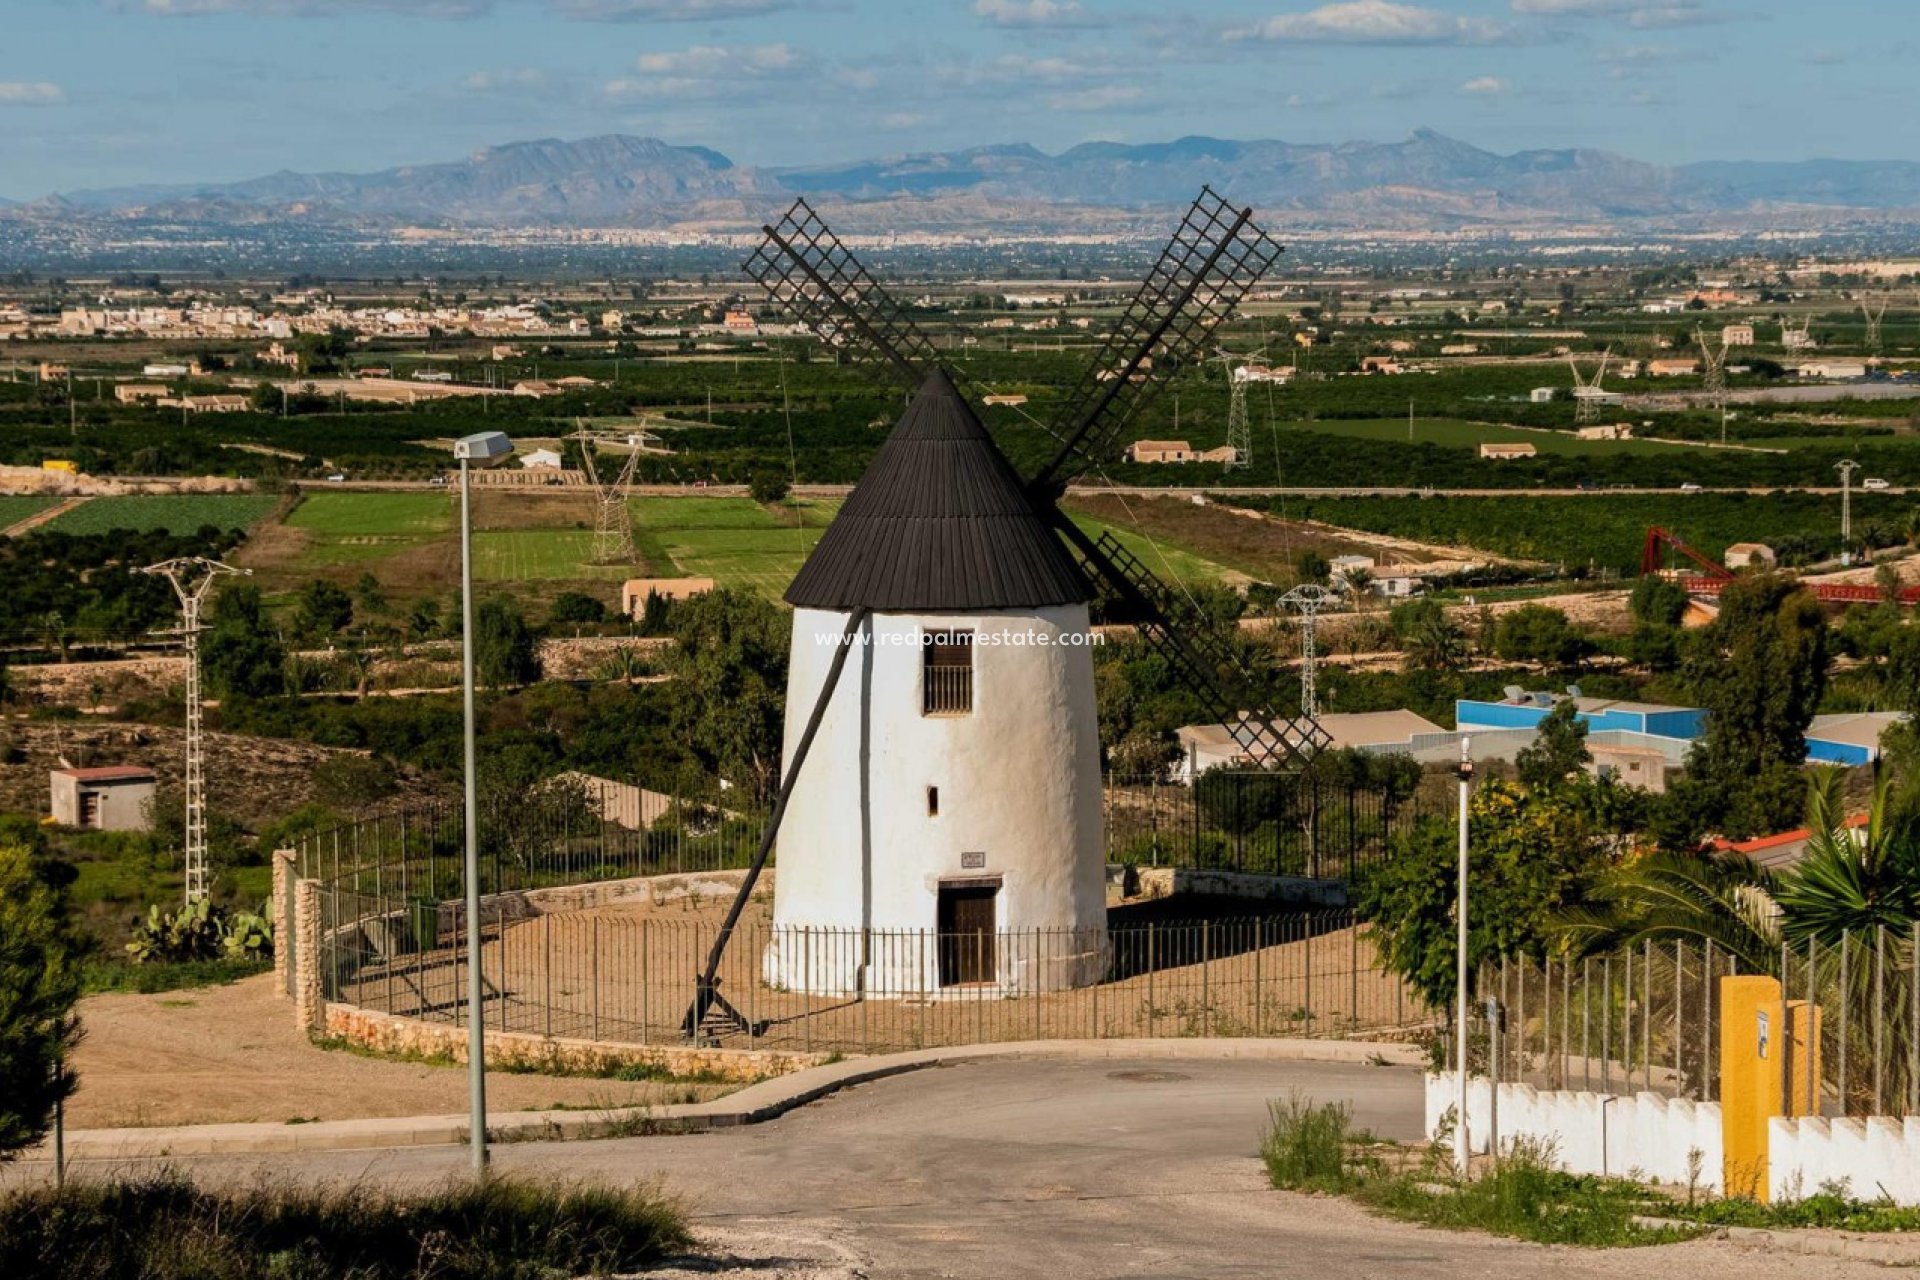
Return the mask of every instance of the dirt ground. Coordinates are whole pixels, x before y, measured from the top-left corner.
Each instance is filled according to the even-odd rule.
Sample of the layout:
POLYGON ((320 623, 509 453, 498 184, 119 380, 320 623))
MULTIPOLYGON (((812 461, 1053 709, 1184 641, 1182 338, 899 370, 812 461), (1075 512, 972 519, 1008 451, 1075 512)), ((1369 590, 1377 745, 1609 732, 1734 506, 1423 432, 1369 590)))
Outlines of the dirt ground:
MULTIPOLYGON (((81 1085, 67 1108, 67 1124, 74 1129, 232 1122, 286 1122, 461 1112, 466 1107, 468 1078, 464 1067, 395 1062, 315 1047, 294 1025, 289 1002, 275 996, 271 973, 229 985, 152 995, 111 994, 86 998, 79 1008, 85 1035, 74 1062, 81 1085)), ((702 1100, 728 1092, 728 1086, 494 1074, 488 1077, 489 1107, 500 1110, 610 1107, 702 1100)))

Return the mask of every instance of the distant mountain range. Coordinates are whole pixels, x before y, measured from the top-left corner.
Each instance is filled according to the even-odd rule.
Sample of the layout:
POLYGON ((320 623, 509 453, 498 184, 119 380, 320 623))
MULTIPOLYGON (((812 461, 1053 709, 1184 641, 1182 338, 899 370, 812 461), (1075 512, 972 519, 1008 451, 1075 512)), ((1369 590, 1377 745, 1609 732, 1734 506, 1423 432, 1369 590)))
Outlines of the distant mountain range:
POLYGON ((1190 137, 1158 144, 1087 143, 1052 156, 1024 144, 903 155, 842 165, 761 169, 739 166, 715 150, 627 136, 519 142, 483 150, 463 160, 359 174, 282 172, 242 182, 129 187, 75 192, 8 206, 6 216, 139 215, 239 221, 279 218, 434 226, 697 226, 718 229, 752 225, 793 195, 888 205, 891 227, 982 226, 1013 219, 1024 225, 1094 225, 1183 203, 1205 182, 1236 199, 1335 225, 1442 226, 1490 223, 1698 220, 1734 214, 1801 218, 1920 211, 1920 163, 1895 161, 1711 162, 1667 168, 1592 149, 1534 150, 1502 155, 1424 129, 1399 142, 1316 145, 1190 137))

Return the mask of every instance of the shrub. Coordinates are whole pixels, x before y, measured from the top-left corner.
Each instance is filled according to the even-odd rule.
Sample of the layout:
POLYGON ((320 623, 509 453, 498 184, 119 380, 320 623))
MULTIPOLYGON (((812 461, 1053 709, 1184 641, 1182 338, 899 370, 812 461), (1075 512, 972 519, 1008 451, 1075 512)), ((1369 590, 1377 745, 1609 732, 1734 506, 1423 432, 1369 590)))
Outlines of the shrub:
POLYGON ((637 1272, 689 1240, 680 1212, 653 1187, 551 1186, 504 1179, 456 1184, 425 1193, 389 1194, 361 1185, 329 1190, 254 1184, 230 1192, 201 1189, 179 1172, 168 1171, 123 1182, 80 1182, 15 1190, 0 1198, 0 1274, 30 1280, 115 1280, 128 1275, 163 1280, 298 1280, 352 1275, 357 1280, 532 1280, 536 1277, 637 1272))
POLYGON ((788 495, 790 487, 787 479, 778 473, 770 470, 753 472, 749 482, 749 492, 754 501, 763 504, 772 504, 784 500, 788 495))
POLYGON ((1351 1113, 1344 1104, 1330 1103, 1314 1105, 1296 1090, 1286 1101, 1269 1102, 1270 1123, 1260 1151, 1273 1186, 1293 1190, 1340 1191, 1351 1183, 1346 1154, 1351 1113))

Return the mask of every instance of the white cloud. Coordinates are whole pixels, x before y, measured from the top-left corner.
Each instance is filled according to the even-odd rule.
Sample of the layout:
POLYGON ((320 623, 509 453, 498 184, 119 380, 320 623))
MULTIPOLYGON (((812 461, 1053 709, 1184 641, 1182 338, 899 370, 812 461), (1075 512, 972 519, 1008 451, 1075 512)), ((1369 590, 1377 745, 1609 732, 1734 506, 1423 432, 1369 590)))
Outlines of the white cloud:
POLYGON ((1086 11, 1078 0, 974 0, 971 12, 995 25, 1005 27, 1042 28, 1083 27, 1098 25, 1097 19, 1086 11))
POLYGON ((551 0, 552 7, 563 16, 579 20, 598 21, 682 21, 716 20, 759 16, 792 7, 792 0, 551 0))
POLYGON ((49 82, 0 81, 0 105, 54 105, 65 101, 65 95, 60 86, 49 82))
POLYGON ((1056 93, 1047 98, 1046 103, 1049 109, 1064 112, 1098 112, 1132 104, 1140 100, 1142 92, 1138 86, 1112 84, 1056 93))
POLYGON ((1520 14, 1547 17, 1618 18, 1637 29, 1657 29, 1734 21, 1736 14, 1703 8, 1700 0, 1510 0, 1513 11, 1520 14))
POLYGON ((1469 95, 1482 96, 1496 96, 1505 94, 1510 91, 1509 83, 1495 76, 1485 75, 1469 79, 1460 86, 1461 92, 1469 95))
POLYGON ((1340 0, 1309 11, 1281 14, 1226 33, 1229 40, 1260 39, 1265 41, 1370 45, 1460 45, 1501 43, 1516 38, 1512 29, 1502 23, 1388 0, 1340 0))
MULTIPOLYGON (((101 0, 116 11, 180 17, 223 14, 287 17, 316 17, 355 12, 380 12, 427 18, 469 18, 492 12, 497 0, 101 0)), ((563 18, 585 21, 684 21, 717 20, 758 16, 793 7, 795 0, 543 0, 547 8, 563 18)))
POLYGON ((547 72, 539 68, 507 68, 503 69, 475 71, 462 81, 462 86, 470 91, 482 93, 511 92, 544 88, 550 82, 547 72))
POLYGON ((352 12, 383 12, 431 18, 471 18, 491 11, 494 0, 106 0, 110 8, 123 12, 134 12, 157 16, 198 16, 214 14, 237 14, 286 17, 317 17, 352 12))
POLYGON ((682 50, 643 54, 634 61, 635 75, 609 81, 603 91, 610 97, 642 97, 719 98, 735 93, 742 82, 772 80, 808 74, 816 68, 811 56, 783 43, 754 46, 695 46, 682 50))
POLYGON ((963 85, 1034 83, 1059 84, 1063 82, 1104 80, 1112 76, 1113 68, 1061 56, 1037 57, 1020 54, 1005 54, 983 63, 968 63, 944 68, 938 73, 942 79, 963 85))
POLYGON ((880 126, 887 129, 903 129, 914 128, 926 123, 928 117, 921 113, 909 112, 896 112, 882 115, 879 119, 880 126))

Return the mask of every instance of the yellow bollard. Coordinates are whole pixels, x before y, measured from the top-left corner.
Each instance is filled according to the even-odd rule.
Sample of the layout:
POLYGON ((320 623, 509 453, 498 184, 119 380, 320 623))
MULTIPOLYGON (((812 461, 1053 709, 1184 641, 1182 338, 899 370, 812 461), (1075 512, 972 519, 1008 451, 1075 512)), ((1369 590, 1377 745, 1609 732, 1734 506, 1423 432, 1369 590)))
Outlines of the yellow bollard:
POLYGON ((1775 1117, 1818 1115, 1820 1091, 1819 1010, 1804 1001, 1782 1002, 1781 983, 1770 977, 1744 975, 1720 978, 1721 1020, 1720 1093, 1723 1133, 1723 1186, 1726 1194, 1767 1202, 1770 1192, 1768 1149, 1769 1122, 1775 1117))

